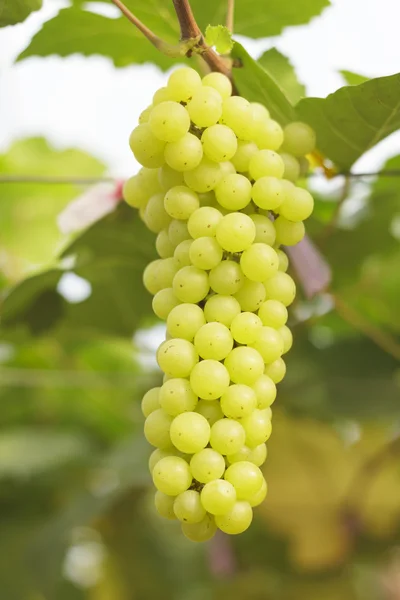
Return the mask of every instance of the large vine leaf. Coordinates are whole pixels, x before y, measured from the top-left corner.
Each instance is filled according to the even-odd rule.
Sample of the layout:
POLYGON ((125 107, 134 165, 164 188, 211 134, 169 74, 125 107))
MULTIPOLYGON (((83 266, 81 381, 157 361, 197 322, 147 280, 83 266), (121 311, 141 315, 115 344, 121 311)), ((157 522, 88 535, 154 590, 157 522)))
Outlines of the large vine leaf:
POLYGON ((309 123, 316 130, 318 148, 340 168, 347 171, 364 153, 392 133, 400 128, 400 73, 395 75, 373 79, 359 85, 344 87, 331 94, 326 98, 306 98, 301 100, 296 107, 299 118, 309 123))
POLYGON ((339 72, 345 80, 348 85, 358 85, 365 82, 369 80, 369 77, 360 74, 347 70, 340 70, 339 72))
POLYGON ((294 68, 287 57, 282 54, 275 48, 272 48, 265 52, 258 60, 258 62, 280 86, 284 91, 288 99, 294 104, 306 95, 305 86, 298 81, 294 68))
POLYGON ((32 12, 40 9, 42 5, 42 0, 0 0, 0 27, 11 25, 24 21, 28 16, 32 12))

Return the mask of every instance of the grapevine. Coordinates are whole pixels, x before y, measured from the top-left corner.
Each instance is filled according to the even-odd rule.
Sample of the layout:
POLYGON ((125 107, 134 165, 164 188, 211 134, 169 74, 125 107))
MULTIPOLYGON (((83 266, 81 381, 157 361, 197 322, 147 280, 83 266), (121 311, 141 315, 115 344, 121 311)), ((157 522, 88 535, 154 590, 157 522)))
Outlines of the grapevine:
POLYGON ((272 432, 272 405, 276 396, 276 386, 287 372, 283 357, 292 346, 287 308, 295 298, 295 284, 288 272, 288 258, 281 246, 295 245, 305 236, 304 222, 314 209, 311 193, 295 184, 304 166, 305 158, 315 147, 315 134, 308 125, 296 121, 283 128, 270 117, 267 107, 233 95, 231 81, 222 73, 210 73, 203 78, 191 68, 179 68, 171 74, 167 86, 158 90, 130 136, 130 148, 143 168, 123 185, 125 202, 137 209, 146 226, 157 235, 156 246, 159 258, 146 267, 143 277, 145 287, 153 296, 153 312, 166 323, 166 338, 157 350, 157 361, 165 377, 161 386, 147 391, 142 400, 145 439, 155 448, 148 463, 156 489, 155 506, 161 517, 180 520, 184 535, 194 541, 207 541, 219 529, 228 534, 241 534, 252 524, 253 508, 262 503, 267 494, 267 483, 260 468, 268 456, 266 444, 272 432))

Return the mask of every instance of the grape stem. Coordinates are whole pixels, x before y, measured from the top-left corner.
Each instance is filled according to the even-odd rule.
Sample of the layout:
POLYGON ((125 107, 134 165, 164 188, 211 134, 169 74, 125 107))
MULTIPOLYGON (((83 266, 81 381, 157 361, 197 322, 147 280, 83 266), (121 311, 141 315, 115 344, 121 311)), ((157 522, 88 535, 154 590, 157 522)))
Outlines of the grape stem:
POLYGON ((226 25, 227 29, 232 33, 233 33, 234 25, 234 16, 235 0, 227 0, 227 6, 226 25))

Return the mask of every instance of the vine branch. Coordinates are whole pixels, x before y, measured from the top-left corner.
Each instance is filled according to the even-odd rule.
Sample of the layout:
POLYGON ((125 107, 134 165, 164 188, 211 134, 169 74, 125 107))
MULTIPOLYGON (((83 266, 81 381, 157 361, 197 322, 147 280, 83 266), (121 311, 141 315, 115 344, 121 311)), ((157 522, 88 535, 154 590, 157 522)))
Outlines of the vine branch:
POLYGON ((227 6, 226 25, 227 29, 232 33, 233 33, 234 23, 234 16, 235 0, 227 0, 227 6))

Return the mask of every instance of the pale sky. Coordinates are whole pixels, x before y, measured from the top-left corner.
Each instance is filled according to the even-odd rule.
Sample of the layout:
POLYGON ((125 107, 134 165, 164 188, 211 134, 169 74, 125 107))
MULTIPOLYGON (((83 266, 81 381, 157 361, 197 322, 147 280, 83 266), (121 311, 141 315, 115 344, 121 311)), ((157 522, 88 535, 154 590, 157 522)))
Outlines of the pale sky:
MULTIPOLYGON (((62 0, 44 0, 44 10, 33 14, 21 25, 0 29, 0 151, 4 151, 14 139, 41 134, 59 148, 76 147, 86 150, 106 162, 112 174, 126 177, 137 169, 126 141, 140 113, 149 102, 156 88, 164 85, 167 76, 151 65, 116 69, 108 58, 99 56, 87 58, 76 55, 66 58, 32 58, 13 65, 15 58, 41 24, 66 3, 62 0)), ((288 28, 281 37, 267 40, 245 40, 245 45, 254 57, 273 44, 291 59, 302 82, 306 84, 308 95, 325 96, 344 84, 337 70, 346 69, 370 76, 389 75, 400 71, 400 49, 399 38, 400 0, 331 0, 332 6, 306 26, 288 28)), ((396 134, 369 153, 356 166, 355 170, 376 170, 385 158, 400 152, 400 135, 396 134)), ((94 10, 106 10, 111 15, 116 14, 113 6, 91 3, 94 10)))

